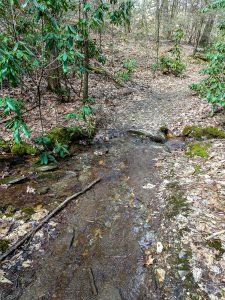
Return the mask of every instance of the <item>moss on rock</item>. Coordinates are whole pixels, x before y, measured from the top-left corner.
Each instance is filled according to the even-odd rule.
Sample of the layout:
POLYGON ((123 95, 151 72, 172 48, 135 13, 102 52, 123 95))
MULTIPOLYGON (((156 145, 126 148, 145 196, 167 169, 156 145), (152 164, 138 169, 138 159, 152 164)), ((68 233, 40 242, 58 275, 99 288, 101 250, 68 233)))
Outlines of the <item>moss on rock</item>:
POLYGON ((24 215, 30 216, 35 213, 35 212, 34 208, 33 208, 29 206, 22 208, 21 211, 24 215))
POLYGON ((65 127, 60 127, 62 128, 53 128, 47 133, 47 137, 50 139, 53 144, 58 143, 62 144, 63 145, 69 145, 71 142, 71 137, 69 129, 65 127))
POLYGON ((79 126, 73 126, 69 127, 53 128, 47 133, 47 137, 51 140, 52 144, 59 143, 63 145, 69 145, 73 142, 88 136, 87 131, 81 127, 79 126))
POLYGON ((208 158, 208 150, 211 144, 212 143, 202 142, 192 142, 188 144, 186 151, 186 155, 193 157, 198 156, 204 158, 208 158))
POLYGON ((0 138, 0 153, 3 152, 10 152, 10 142, 3 140, 5 139, 0 138))
POLYGON ((0 239, 0 252, 4 253, 9 247, 9 241, 4 239, 0 239))
POLYGON ((11 149, 11 153, 15 155, 21 156, 26 155, 35 155, 37 152, 36 148, 30 144, 25 143, 22 143, 18 144, 14 144, 11 149))
POLYGON ((183 133, 184 136, 187 136, 199 139, 204 138, 225 138, 225 132, 215 127, 210 126, 208 127, 202 127, 194 125, 189 125, 184 128, 182 133, 183 133))
POLYGON ((96 121, 91 119, 87 121, 86 126, 87 127, 83 127, 76 125, 68 127, 56 127, 51 129, 46 135, 47 139, 48 137, 54 147, 55 143, 59 143, 62 145, 68 145, 81 139, 93 137, 96 131, 96 121))
POLYGON ((173 217, 177 215, 182 212, 185 212, 188 208, 187 202, 186 199, 181 191, 179 191, 175 193, 168 198, 168 202, 169 206, 167 212, 167 216, 169 217, 173 217))

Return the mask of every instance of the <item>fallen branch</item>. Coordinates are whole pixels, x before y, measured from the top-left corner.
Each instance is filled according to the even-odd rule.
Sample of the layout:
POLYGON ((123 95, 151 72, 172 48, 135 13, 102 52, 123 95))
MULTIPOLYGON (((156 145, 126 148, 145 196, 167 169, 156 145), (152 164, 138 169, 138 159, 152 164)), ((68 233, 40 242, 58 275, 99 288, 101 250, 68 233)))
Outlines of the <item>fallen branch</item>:
POLYGON ((221 231, 213 233, 213 234, 205 238, 207 240, 209 240, 215 237, 224 233, 225 233, 225 230, 221 230, 221 231))
POLYGON ((97 179, 91 183, 85 188, 79 192, 67 198, 58 206, 43 219, 38 225, 25 235, 22 239, 17 242, 7 251, 2 255, 0 257, 0 262, 2 262, 4 260, 17 249, 20 247, 30 238, 47 222, 49 221, 49 219, 57 213, 68 204, 71 200, 76 198, 83 194, 90 189, 97 183, 102 179, 99 178, 97 179))

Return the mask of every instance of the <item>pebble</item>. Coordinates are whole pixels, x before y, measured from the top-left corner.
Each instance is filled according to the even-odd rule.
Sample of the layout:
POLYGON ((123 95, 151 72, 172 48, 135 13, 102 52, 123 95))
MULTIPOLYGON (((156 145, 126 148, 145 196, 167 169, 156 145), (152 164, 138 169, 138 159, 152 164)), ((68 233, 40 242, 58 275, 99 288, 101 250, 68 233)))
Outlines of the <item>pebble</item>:
POLYGON ((157 254, 158 254, 162 253, 163 249, 163 246, 161 242, 157 242, 157 244, 156 248, 157 254))
POLYGON ((194 280, 196 283, 200 281, 202 277, 202 270, 200 268, 194 267, 193 270, 193 276, 194 280))
POLYGON ((155 187, 156 186, 150 183, 145 184, 147 185, 142 186, 144 190, 145 189, 150 190, 151 189, 155 187))
POLYGON ((156 280, 159 287, 163 287, 162 286, 165 280, 166 271, 164 269, 160 268, 159 268, 155 270, 156 280))

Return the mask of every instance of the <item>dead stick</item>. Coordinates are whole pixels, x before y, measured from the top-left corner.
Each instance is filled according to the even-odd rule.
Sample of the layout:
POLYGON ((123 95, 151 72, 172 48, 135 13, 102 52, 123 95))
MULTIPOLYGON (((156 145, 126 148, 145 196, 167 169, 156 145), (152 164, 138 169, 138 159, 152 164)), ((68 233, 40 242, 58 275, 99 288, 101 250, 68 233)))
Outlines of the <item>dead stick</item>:
POLYGON ((210 239, 222 234, 225 233, 225 230, 221 230, 221 231, 213 233, 213 234, 205 238, 206 240, 210 240, 210 239))
POLYGON ((94 276, 92 268, 88 268, 88 271, 90 279, 91 284, 92 292, 94 295, 98 295, 98 293, 94 278, 94 276))
POLYGON ((73 199, 77 198, 78 197, 83 194, 91 188, 102 179, 98 178, 81 191, 67 198, 58 206, 43 219, 38 225, 25 235, 22 239, 17 242, 6 252, 2 255, 0 257, 0 262, 2 262, 7 257, 11 254, 17 249, 22 246, 25 242, 27 240, 31 237, 54 215, 57 213, 73 199))

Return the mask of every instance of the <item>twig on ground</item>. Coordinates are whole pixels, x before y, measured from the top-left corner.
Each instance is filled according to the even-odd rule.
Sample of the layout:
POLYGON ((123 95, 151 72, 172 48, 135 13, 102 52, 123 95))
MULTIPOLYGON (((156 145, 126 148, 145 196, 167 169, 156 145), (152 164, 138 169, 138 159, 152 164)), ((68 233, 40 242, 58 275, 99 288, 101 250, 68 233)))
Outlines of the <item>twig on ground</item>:
POLYGON ((20 240, 16 243, 7 251, 4 254, 0 256, 0 262, 2 262, 4 260, 17 249, 22 246, 25 242, 35 234, 45 223, 49 221, 49 219, 57 213, 68 204, 71 200, 76 198, 83 194, 91 188, 102 179, 99 178, 97 179, 91 183, 85 188, 79 192, 67 198, 58 206, 51 212, 34 228, 29 232, 20 240))
POLYGON ((225 230, 221 230, 221 231, 213 233, 213 234, 207 237, 206 236, 206 240, 210 240, 210 239, 222 234, 225 233, 225 230))
POLYGON ((91 284, 92 292, 94 295, 98 295, 98 291, 96 286, 93 272, 92 268, 88 268, 88 271, 90 279, 91 284))

